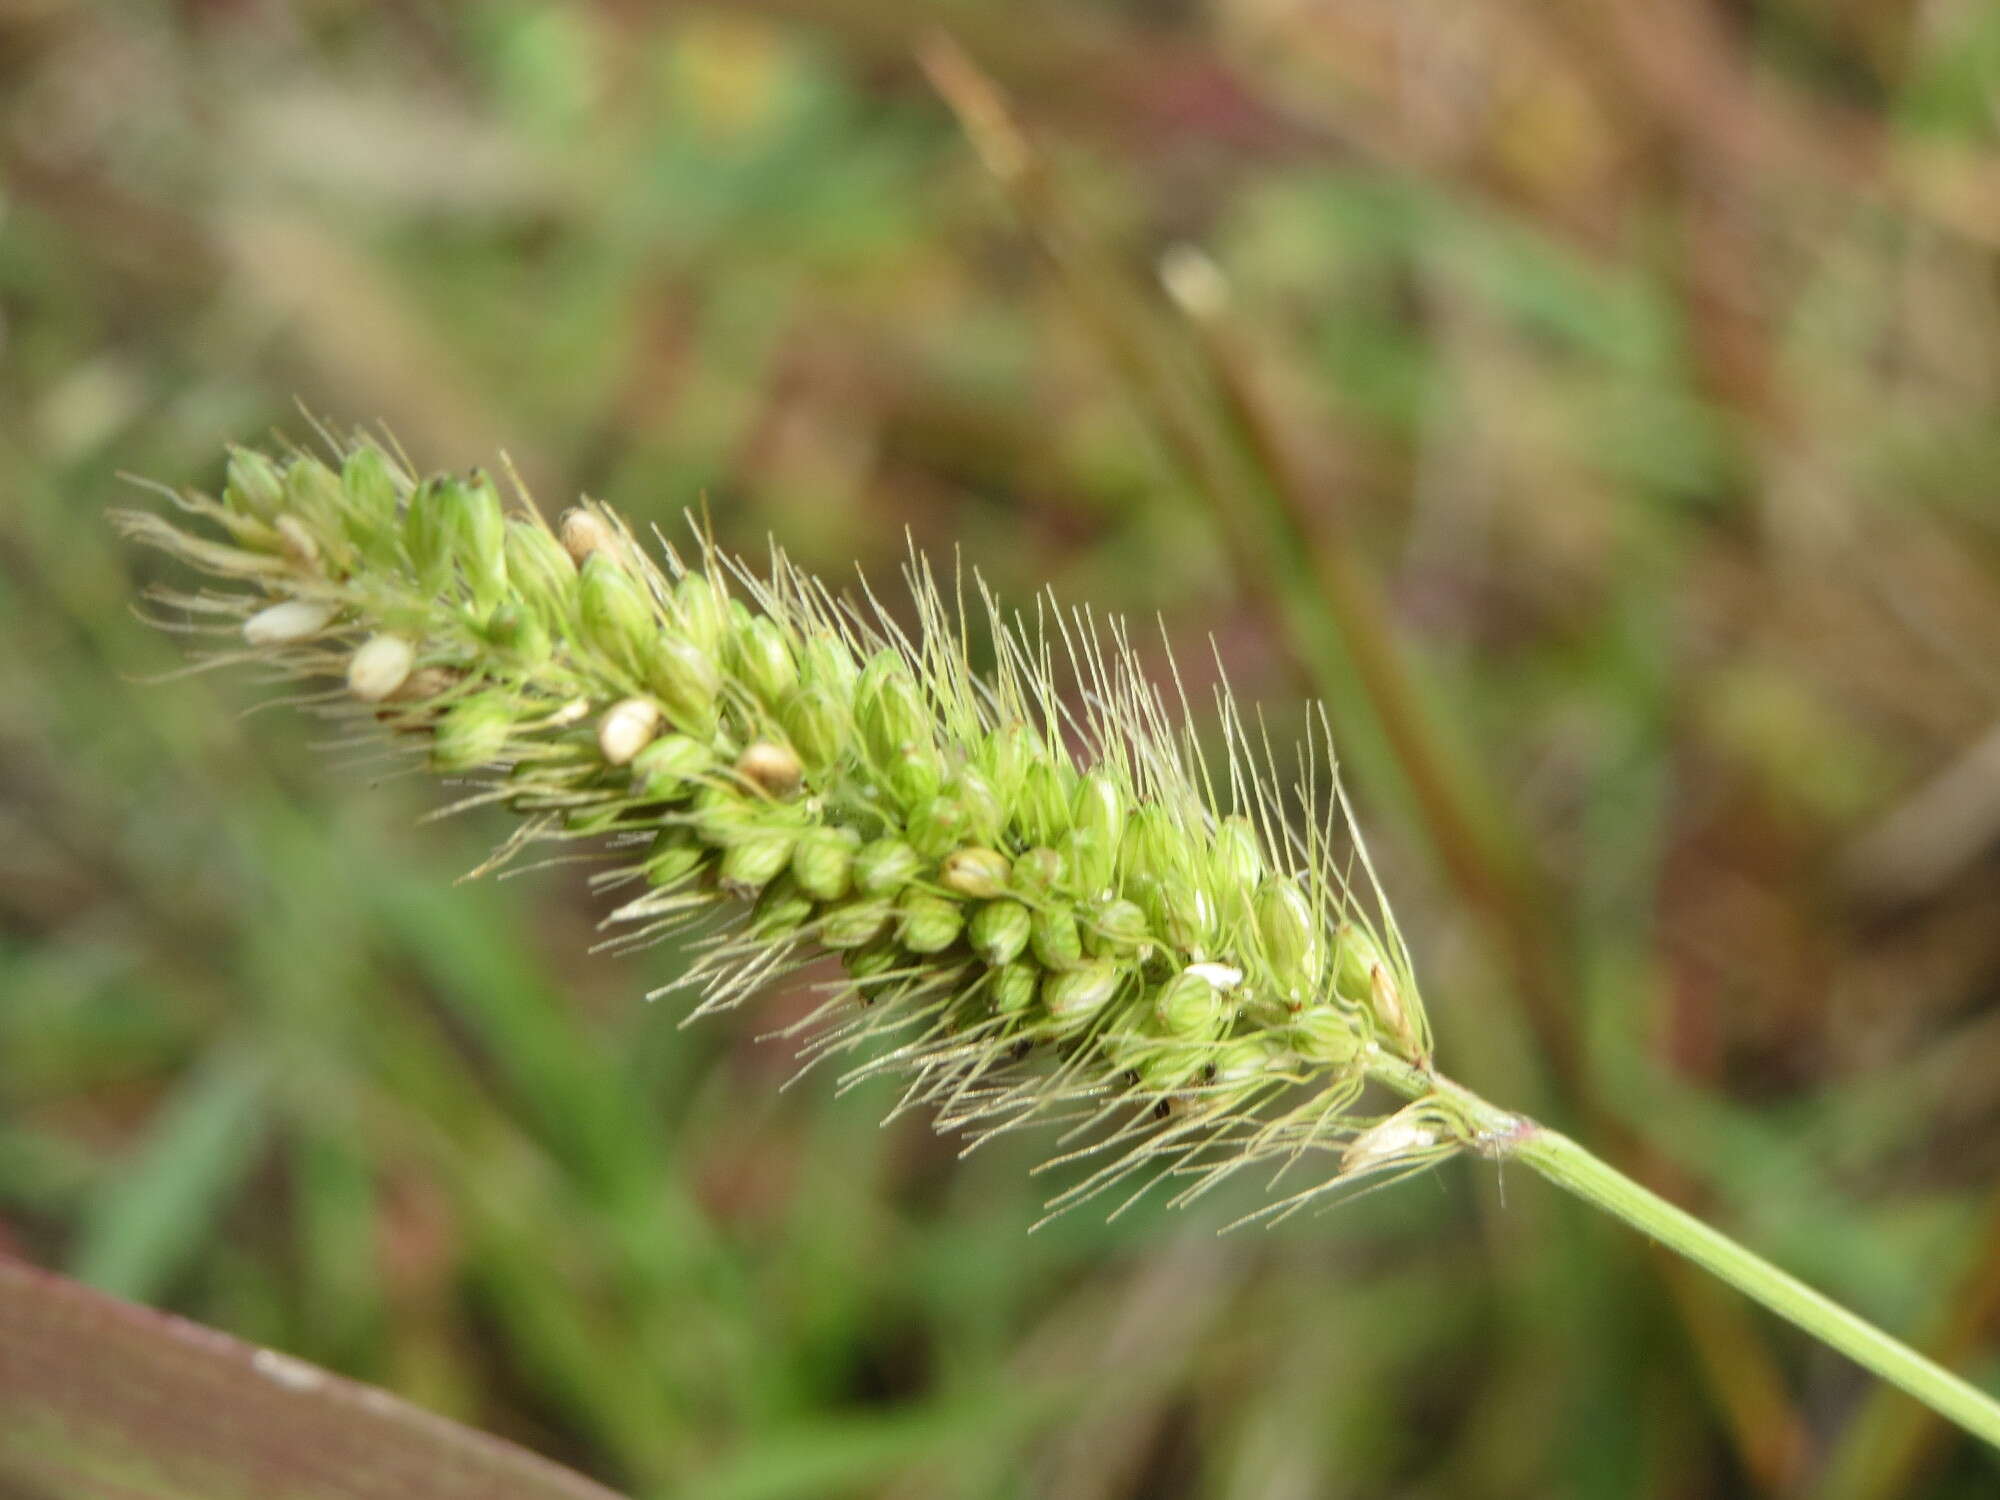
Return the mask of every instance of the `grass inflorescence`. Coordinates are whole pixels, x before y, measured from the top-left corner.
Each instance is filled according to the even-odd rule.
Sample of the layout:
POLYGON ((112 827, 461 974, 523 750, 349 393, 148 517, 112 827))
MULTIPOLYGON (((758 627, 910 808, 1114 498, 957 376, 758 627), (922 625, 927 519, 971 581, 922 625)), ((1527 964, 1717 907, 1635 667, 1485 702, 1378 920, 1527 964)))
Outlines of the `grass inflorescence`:
POLYGON ((658 563, 609 509, 586 502, 551 525, 523 498, 512 514, 484 475, 414 478, 381 444, 333 444, 336 467, 305 451, 234 452, 221 498, 168 492, 197 531, 148 510, 121 513, 124 529, 229 585, 154 593, 176 628, 234 638, 204 664, 257 660, 308 684, 299 696, 470 786, 456 808, 504 804, 519 820, 494 863, 550 840, 597 846, 614 945, 687 933, 695 1015, 731 1008, 785 974, 833 958, 841 975, 794 1033, 810 1061, 838 1059, 850 1083, 888 1072, 904 1078, 902 1102, 977 1140, 1036 1122, 1056 1122, 1075 1180, 1052 1200, 1056 1210, 1114 1190, 1128 1203, 1164 1179, 1184 1201, 1252 1164, 1275 1168, 1265 1214, 1286 1213, 1360 1180, 1419 1168, 1463 1147, 1518 1163, 1668 1245, 1999 1447, 2000 1403, 1598 1159, 1569 1138, 1490 1104, 1432 1070, 1427 1023, 1394 924, 1346 878, 1368 862, 1343 815, 1329 743, 1308 743, 1289 797, 1267 743, 1219 693, 1222 750, 1212 758, 1141 670, 1122 628, 1044 606, 1032 620, 1010 618, 978 587, 993 667, 974 673, 961 585, 948 601, 921 557, 908 570, 916 611, 906 629, 865 588, 842 598, 775 552, 761 573, 723 555, 698 527, 689 557, 663 545, 658 563), (1383 1118, 1360 1108, 1371 1080, 1411 1101, 1383 1118))
POLYGON ((1426 1070, 1428 1029, 1395 928, 1347 879, 1367 861, 1344 818, 1328 744, 1309 745, 1288 788, 1263 734, 1219 691, 1221 752, 1205 755, 1185 712, 1142 675, 1123 628, 1049 606, 1010 618, 975 584, 991 671, 973 671, 962 585, 948 601, 922 558, 908 568, 915 623, 902 627, 865 587, 841 597, 775 552, 760 571, 722 554, 698 527, 688 556, 662 544, 657 561, 610 509, 586 502, 551 524, 523 497, 511 509, 485 475, 413 477, 386 447, 360 439, 335 445, 332 464, 301 450, 233 452, 222 496, 173 495, 195 530, 149 510, 122 513, 123 528, 230 586, 155 594, 180 626, 232 638, 210 661, 258 660, 310 685, 302 701, 366 727, 469 788, 456 807, 502 804, 519 819, 496 862, 548 841, 591 841, 615 944, 693 931, 694 955, 680 981, 701 1014, 732 1007, 784 974, 833 956, 839 973, 798 1033, 808 1060, 840 1059, 846 1080, 900 1074, 902 1102, 978 1139, 1039 1120, 1062 1125, 1060 1159, 1085 1159, 1058 1206, 1119 1186, 1130 1198, 1165 1177, 1185 1199, 1247 1165, 1310 1163, 1273 1207, 1294 1206, 1364 1174, 1428 1161, 1467 1134, 1435 1098, 1385 1122, 1358 1109, 1370 1072, 1426 1070))

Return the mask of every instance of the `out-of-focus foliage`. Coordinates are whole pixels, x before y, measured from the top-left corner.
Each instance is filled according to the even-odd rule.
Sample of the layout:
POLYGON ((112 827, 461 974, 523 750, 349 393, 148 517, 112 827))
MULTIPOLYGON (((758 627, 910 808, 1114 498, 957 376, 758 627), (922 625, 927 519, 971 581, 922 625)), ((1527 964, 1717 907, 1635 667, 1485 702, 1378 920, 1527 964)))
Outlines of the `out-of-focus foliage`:
POLYGON ((1064 1220, 1032 1237, 1031 1149, 955 1161, 918 1120, 876 1130, 887 1096, 783 1082, 786 1053, 640 1004, 676 960, 589 957, 594 916, 575 869, 456 887, 491 827, 415 825, 436 793, 314 749, 312 727, 223 678, 140 686, 180 658, 124 608, 155 563, 117 548, 103 519, 124 470, 213 485, 224 440, 381 419, 425 466, 513 461, 547 504, 585 488, 667 528, 703 499, 720 538, 753 552, 769 532, 814 570, 892 575, 910 538, 1025 603, 1039 587, 1164 624, 1198 701, 1217 657, 1283 729, 1304 686, 1264 578, 1233 564, 1225 516, 911 61, 928 29, 946 21, 1042 141, 1069 221, 1142 299, 1163 252, 1198 245, 1228 279, 1225 331, 1282 449, 1308 536, 1345 538, 1494 805, 1523 841, 1574 1067, 1537 1056, 1505 944, 1463 898, 1390 777, 1353 780, 1454 1072, 1500 1099, 1617 1133, 1648 1176, 1825 1287, 1998 1383, 2000 961, 2000 11, 1979 1, 1220 0, 1180 5, 766 0, 680 7, 26 4, 0 13, 0 1247, 378 1382, 635 1491, 706 1496, 1960 1496, 1991 1492, 1989 1462, 1909 1427, 1853 1370, 1758 1319, 1673 1294, 1639 1246, 1529 1185, 1464 1167, 1278 1232, 1212 1238, 1221 1214, 1064 1220))

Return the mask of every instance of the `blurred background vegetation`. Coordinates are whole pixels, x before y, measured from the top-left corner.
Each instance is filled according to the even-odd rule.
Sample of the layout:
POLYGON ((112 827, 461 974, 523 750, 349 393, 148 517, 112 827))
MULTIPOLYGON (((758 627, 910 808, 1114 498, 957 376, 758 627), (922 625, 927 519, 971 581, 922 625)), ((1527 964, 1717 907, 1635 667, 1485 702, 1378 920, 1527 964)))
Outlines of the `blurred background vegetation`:
POLYGON ((954 0, 747 0, 711 5, 11 4, 0 21, 0 1248, 388 1386, 641 1494, 691 1496, 1949 1497, 1992 1494, 1995 1467, 1844 1365, 1528 1180, 1465 1164, 1281 1231, 1214 1236, 1236 1206, 1026 1229, 1047 1191, 1031 1141, 959 1160, 918 1121, 877 1130, 888 1095, 785 1080, 786 1050, 640 1003, 676 960, 592 957, 593 908, 562 870, 457 886, 496 826, 416 823, 442 794, 345 766, 239 678, 140 685, 181 659, 126 608, 159 564, 113 542, 121 470, 215 488, 224 441, 381 421, 428 467, 513 460, 549 507, 584 489, 664 527, 702 498, 726 542, 891 579, 910 538, 1026 602, 1039 587, 1163 625, 1201 698, 1218 660, 1285 734, 1323 693, 1454 1074, 1602 1143, 1628 1168, 1992 1387, 2000 1383, 2000 221, 2000 8, 1986 0, 954 0), (948 25, 973 67, 922 45, 948 25))

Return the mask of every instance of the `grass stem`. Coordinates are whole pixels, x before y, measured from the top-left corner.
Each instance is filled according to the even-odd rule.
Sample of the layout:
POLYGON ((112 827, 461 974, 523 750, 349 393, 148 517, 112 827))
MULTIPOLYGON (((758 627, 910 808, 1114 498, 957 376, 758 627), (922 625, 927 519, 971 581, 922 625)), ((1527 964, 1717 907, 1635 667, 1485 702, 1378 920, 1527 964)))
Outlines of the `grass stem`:
POLYGON ((1996 1448, 2000 1448, 2000 1402, 1710 1226, 1647 1189, 1558 1132, 1536 1128, 1508 1153, 1562 1188, 1668 1246, 1996 1448))

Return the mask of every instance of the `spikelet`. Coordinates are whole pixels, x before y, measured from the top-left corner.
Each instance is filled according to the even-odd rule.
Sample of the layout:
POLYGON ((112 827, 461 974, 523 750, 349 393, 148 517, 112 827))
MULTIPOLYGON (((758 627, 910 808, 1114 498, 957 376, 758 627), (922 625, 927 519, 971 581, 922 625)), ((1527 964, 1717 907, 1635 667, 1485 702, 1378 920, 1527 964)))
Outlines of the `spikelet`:
POLYGON ((552 528, 527 504, 511 515, 483 476, 411 479, 388 451, 357 439, 330 465, 306 453, 234 453, 223 497, 170 496, 211 534, 193 535, 146 511, 121 515, 127 533, 231 584, 230 590, 154 596, 238 636, 217 661, 256 659, 299 679, 349 684, 330 712, 382 725, 392 748, 474 783, 462 806, 501 802, 520 820, 495 862, 547 841, 596 840, 612 862, 594 881, 616 901, 605 924, 618 947, 694 930, 693 961, 679 982, 697 1016, 726 1010, 809 963, 843 971, 795 1035, 807 1065, 830 1064, 846 1086, 883 1074, 901 1079, 900 1103, 978 1141, 1037 1122, 1054 1123, 1072 1177, 1054 1210, 1115 1190, 1127 1202, 1162 1180, 1186 1200, 1245 1167, 1317 1162, 1278 1202, 1292 1207, 1365 1174, 1406 1167, 1464 1143, 1441 1105, 1417 1129, 1359 1111, 1370 1072, 1428 1070, 1429 1034, 1405 953, 1378 902, 1358 900, 1343 872, 1367 865, 1340 801, 1323 722, 1286 796, 1265 737, 1219 692, 1223 752, 1211 758, 1138 665, 1123 627, 1041 604, 1032 622, 1008 618, 978 586, 995 669, 973 674, 962 607, 947 602, 921 557, 908 567, 918 625, 906 632, 869 596, 841 599, 778 554, 756 573, 702 540, 655 563, 611 510, 585 503, 552 528))

